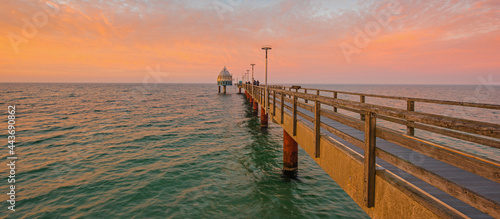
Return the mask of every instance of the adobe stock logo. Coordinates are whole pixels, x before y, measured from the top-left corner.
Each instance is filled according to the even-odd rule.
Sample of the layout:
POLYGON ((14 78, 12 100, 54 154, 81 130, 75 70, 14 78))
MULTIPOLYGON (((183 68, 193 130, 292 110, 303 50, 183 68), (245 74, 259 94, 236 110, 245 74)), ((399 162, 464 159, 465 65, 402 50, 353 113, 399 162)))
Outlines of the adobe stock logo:
POLYGON ((372 40, 379 36, 383 28, 389 28, 393 16, 399 15, 403 10, 403 8, 398 0, 388 0, 385 7, 381 10, 372 13, 374 20, 368 22, 364 25, 364 29, 357 27, 354 28, 355 33, 351 43, 344 41, 339 44, 339 46, 348 64, 352 62, 351 56, 354 54, 360 54, 363 48, 365 48, 370 44, 372 40))
POLYGON ((22 44, 26 44, 38 34, 40 28, 44 27, 48 24, 49 20, 49 16, 55 17, 59 10, 59 5, 54 3, 50 1, 45 2, 39 1, 38 4, 42 9, 33 14, 31 19, 25 18, 27 17, 22 18, 23 24, 20 30, 20 34, 13 32, 8 32, 8 37, 12 46, 16 55, 19 53, 19 48, 22 44))
POLYGON ((224 18, 224 13, 227 12, 234 12, 235 8, 243 1, 241 0, 227 0, 227 2, 225 2, 221 0, 212 0, 212 5, 215 9, 221 21, 223 21, 225 17, 224 18))

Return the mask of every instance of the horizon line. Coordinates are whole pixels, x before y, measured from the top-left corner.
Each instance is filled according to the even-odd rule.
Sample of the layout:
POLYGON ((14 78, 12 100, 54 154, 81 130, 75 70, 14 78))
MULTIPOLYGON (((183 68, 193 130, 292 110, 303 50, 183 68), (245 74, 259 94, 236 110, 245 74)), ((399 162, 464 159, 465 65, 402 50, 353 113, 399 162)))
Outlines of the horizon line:
MULTIPOLYGON (((428 84, 414 83, 416 84, 408 83, 305 83, 285 82, 287 83, 275 84, 268 84, 271 85, 285 85, 294 84, 317 85, 481 85, 480 83, 478 84, 428 84)), ((0 84, 145 84, 142 82, 0 82, 0 84)), ((173 82, 171 83, 145 83, 148 84, 166 84, 164 85, 173 84, 214 84, 214 87, 218 85, 215 83, 199 82, 173 82)), ((488 84, 488 86, 500 86, 500 84, 488 84)), ((230 86, 236 86, 235 84, 230 86)))

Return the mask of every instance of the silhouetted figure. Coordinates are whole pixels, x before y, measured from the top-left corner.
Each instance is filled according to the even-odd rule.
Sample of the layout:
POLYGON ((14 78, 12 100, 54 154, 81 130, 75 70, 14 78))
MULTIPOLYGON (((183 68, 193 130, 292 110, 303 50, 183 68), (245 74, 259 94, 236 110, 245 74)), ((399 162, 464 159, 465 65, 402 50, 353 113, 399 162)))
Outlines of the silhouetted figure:
POLYGON ((259 84, 261 83, 257 80, 256 85, 259 86, 261 86, 259 84))

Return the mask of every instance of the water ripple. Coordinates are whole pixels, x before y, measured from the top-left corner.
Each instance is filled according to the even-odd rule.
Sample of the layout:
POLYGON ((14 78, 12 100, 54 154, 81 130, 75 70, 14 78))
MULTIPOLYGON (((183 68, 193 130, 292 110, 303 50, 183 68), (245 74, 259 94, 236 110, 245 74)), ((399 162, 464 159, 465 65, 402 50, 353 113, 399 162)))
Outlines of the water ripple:
MULTIPOLYGON (((18 135, 20 140, 17 150, 22 161, 19 170, 18 210, 14 213, 8 213, 0 218, 67 218, 110 218, 184 218, 257 217, 274 218, 333 217, 362 218, 367 216, 360 209, 305 152, 301 151, 301 170, 298 180, 284 179, 281 173, 282 157, 282 130, 272 123, 267 133, 261 132, 258 121, 244 103, 243 95, 217 95, 211 85, 159 85, 143 94, 137 92, 142 84, 8 84, 0 88, 0 93, 6 95, 0 106, 6 108, 7 103, 19 105, 18 135)), ((0 190, 5 192, 7 184, 1 183, 0 190)))

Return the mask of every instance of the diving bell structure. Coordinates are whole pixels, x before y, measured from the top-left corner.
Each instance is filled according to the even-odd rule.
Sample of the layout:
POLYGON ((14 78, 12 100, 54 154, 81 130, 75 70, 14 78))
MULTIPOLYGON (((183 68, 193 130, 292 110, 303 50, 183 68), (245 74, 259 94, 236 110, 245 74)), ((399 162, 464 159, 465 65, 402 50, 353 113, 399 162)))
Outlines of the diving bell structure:
POLYGON ((221 71, 217 78, 217 82, 219 90, 219 94, 220 92, 220 86, 223 86, 223 93, 226 93, 226 86, 232 86, 232 76, 229 72, 225 66, 221 71))

